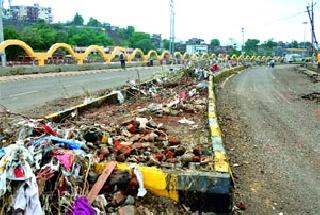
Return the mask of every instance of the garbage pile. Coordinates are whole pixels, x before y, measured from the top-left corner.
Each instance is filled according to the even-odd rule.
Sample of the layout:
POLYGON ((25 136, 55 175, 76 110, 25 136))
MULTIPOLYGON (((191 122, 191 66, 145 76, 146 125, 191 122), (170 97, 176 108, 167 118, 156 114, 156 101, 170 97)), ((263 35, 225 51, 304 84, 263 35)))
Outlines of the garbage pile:
POLYGON ((40 121, 29 119, 25 119, 17 123, 11 129, 3 129, 0 133, 2 148, 0 148, 0 194, 1 214, 77 214, 107 214, 111 213, 128 214, 139 213, 139 204, 138 200, 148 195, 144 185, 144 179, 137 165, 144 166, 152 166, 172 170, 176 169, 209 171, 212 162, 211 149, 208 139, 209 135, 207 125, 207 83, 198 81, 193 78, 183 77, 177 80, 155 79, 147 85, 141 85, 131 82, 128 91, 131 98, 121 94, 119 104, 106 105, 88 110, 81 114, 58 123, 40 121), (128 171, 116 169, 118 163, 130 163, 128 171))

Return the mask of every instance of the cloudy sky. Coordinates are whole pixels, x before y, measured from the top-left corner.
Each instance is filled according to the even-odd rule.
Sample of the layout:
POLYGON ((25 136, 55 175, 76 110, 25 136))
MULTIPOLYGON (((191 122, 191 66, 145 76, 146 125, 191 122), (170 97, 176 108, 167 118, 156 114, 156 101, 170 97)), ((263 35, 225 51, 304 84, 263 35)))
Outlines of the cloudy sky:
MULTIPOLYGON (((273 37, 276 41, 290 41, 294 40, 303 41, 304 39, 305 26, 301 23, 309 20, 306 12, 306 5, 312 1, 310 0, 203 0, 175 0, 175 10, 176 14, 175 33, 177 40, 185 40, 189 38, 196 37, 204 39, 208 42, 213 38, 219 38, 224 45, 233 42, 241 43, 242 39, 241 28, 245 27, 245 38, 257 38, 263 41, 273 37)), ((169 36, 169 0, 12 0, 12 5, 31 5, 38 2, 41 6, 52 6, 55 22, 62 22, 71 20, 76 12, 80 13, 86 21, 91 17, 97 18, 100 22, 106 22, 118 26, 125 27, 132 24, 139 31, 145 31, 151 33, 162 34, 165 38, 169 36)), ((314 0, 317 4, 315 9, 316 26, 320 26, 318 24, 320 20, 320 0, 314 0)), ((310 27, 308 24, 307 28, 306 39, 310 41, 310 27)))

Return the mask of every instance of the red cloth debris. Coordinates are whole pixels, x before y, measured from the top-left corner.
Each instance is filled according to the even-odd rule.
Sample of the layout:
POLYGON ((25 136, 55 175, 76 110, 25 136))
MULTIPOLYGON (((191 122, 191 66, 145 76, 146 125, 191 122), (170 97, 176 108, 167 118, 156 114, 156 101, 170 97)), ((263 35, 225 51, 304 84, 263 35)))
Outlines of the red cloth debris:
POLYGON ((187 97, 187 95, 185 91, 181 91, 179 94, 178 99, 179 97, 180 101, 185 101, 187 97))
POLYGON ((210 68, 211 73, 212 72, 216 72, 215 71, 219 70, 219 68, 217 64, 212 64, 210 68))
POLYGON ((14 176, 17 178, 24 178, 25 176, 23 169, 20 167, 18 167, 14 169, 14 176))
POLYGON ((57 135, 56 131, 50 126, 48 125, 44 125, 40 127, 43 131, 45 134, 55 136, 57 135))

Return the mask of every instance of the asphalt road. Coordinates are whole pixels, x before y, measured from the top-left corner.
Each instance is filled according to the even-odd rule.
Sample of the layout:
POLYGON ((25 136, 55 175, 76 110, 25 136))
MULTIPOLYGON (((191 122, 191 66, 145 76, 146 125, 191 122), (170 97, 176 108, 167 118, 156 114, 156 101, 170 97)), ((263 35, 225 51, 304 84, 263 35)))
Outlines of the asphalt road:
POLYGON ((66 98, 81 95, 87 92, 92 93, 99 90, 121 86, 129 80, 137 79, 139 72, 140 79, 142 80, 150 78, 154 73, 162 71, 169 71, 169 65, 164 67, 153 67, 129 68, 124 71, 119 69, 107 70, 102 71, 100 70, 94 71, 57 73, 41 74, 21 76, 0 77, 0 103, 9 109, 16 112, 24 112, 28 110, 36 108, 48 102, 61 98, 66 98))
POLYGON ((309 101, 301 98, 302 95, 313 92, 320 92, 320 83, 312 83, 306 76, 295 71, 293 66, 282 65, 274 69, 263 67, 251 69, 233 77, 227 82, 222 83, 218 92, 218 103, 220 111, 222 129, 225 134, 225 139, 236 180, 236 203, 242 202, 246 207, 245 214, 319 214, 320 210, 320 104, 315 101, 309 101))

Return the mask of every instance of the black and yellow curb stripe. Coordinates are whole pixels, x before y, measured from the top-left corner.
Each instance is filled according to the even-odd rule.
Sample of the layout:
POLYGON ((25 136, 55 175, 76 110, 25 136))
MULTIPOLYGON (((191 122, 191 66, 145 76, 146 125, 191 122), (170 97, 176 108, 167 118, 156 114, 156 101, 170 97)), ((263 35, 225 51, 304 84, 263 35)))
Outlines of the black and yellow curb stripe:
MULTIPOLYGON (((232 197, 232 189, 233 183, 232 176, 224 147, 222 142, 221 133, 218 123, 216 113, 214 87, 213 82, 219 78, 210 75, 209 84, 209 93, 208 116, 209 127, 210 129, 214 163, 213 163, 211 172, 202 172, 195 170, 167 170, 151 167, 137 166, 143 176, 144 182, 144 186, 150 191, 159 196, 167 197, 175 201, 185 204, 193 209, 200 210, 228 211, 231 209, 232 197)), ((88 109, 92 107, 97 107, 106 103, 110 103, 117 98, 115 94, 111 94, 97 98, 92 103, 78 105, 63 111, 51 114, 41 121, 48 120, 58 122, 67 117, 73 112, 80 112, 88 109)), ((104 169, 107 163, 103 162, 94 165, 94 169, 97 173, 101 173, 104 169)), ((129 164, 123 163, 117 163, 117 169, 129 171, 129 164)), ((230 73, 230 70, 226 70, 222 73, 230 73)), ((233 73, 240 70, 232 69, 233 73)))

